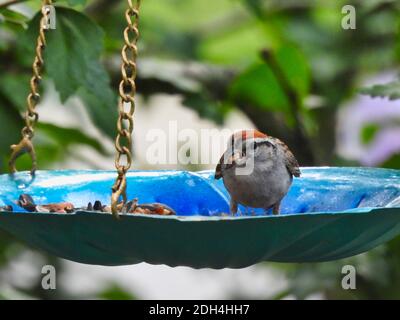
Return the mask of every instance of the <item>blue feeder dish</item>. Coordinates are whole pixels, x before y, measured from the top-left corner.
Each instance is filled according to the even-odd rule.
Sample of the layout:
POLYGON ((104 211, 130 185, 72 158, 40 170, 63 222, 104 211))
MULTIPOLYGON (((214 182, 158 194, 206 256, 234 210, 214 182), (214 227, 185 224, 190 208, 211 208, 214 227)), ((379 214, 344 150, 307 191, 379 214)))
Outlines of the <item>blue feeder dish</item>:
POLYGON ((82 263, 112 266, 134 264, 142 262, 199 268, 242 268, 263 261, 290 262, 321 262, 349 257, 369 250, 393 238, 400 233, 400 171, 395 170, 364 168, 302 168, 302 178, 295 179, 292 187, 282 203, 281 215, 275 216, 256 210, 241 208, 241 214, 233 217, 227 214, 229 210, 229 196, 221 181, 213 180, 213 172, 142 171, 128 173, 128 198, 139 198, 140 203, 160 202, 170 206, 177 212, 177 216, 122 215, 118 221, 111 214, 79 211, 73 214, 33 213, 23 212, 14 203, 22 193, 31 194, 37 204, 66 201, 84 207, 87 203, 96 199, 109 204, 110 190, 115 178, 115 172, 101 171, 39 171, 33 181, 28 173, 0 176, 0 206, 11 205, 15 212, 0 212, 0 228, 31 245, 57 256, 82 263))

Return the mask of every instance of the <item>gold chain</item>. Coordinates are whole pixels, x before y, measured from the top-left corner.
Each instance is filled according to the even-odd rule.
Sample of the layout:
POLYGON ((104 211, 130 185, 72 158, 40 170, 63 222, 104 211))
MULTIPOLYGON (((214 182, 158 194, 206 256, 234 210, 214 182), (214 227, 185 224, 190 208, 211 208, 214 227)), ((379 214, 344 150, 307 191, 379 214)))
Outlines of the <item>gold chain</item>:
POLYGON ((48 30, 48 25, 50 10, 47 6, 52 4, 52 0, 43 0, 42 9, 41 8, 42 16, 40 23, 39 34, 37 39, 36 54, 32 67, 33 71, 33 75, 30 81, 30 92, 27 98, 27 110, 25 113, 25 126, 22 130, 22 139, 18 145, 11 145, 12 152, 9 163, 9 168, 11 173, 15 173, 17 171, 15 163, 18 157, 26 153, 30 154, 32 161, 31 175, 35 173, 37 164, 36 161, 36 154, 31 140, 34 136, 34 128, 39 119, 39 115, 36 111, 36 107, 40 99, 39 86, 42 79, 41 75, 44 65, 43 53, 46 45, 46 39, 45 34, 48 30))
POLYGON ((118 174, 115 184, 112 188, 111 208, 114 216, 119 217, 118 213, 127 199, 126 192, 126 172, 130 169, 132 162, 132 135, 134 127, 133 122, 133 117, 135 109, 135 105, 136 83, 135 85, 136 73, 137 44, 139 37, 139 29, 138 31, 139 18, 140 0, 136 0, 134 5, 132 0, 128 0, 128 8, 125 13, 128 26, 124 29, 124 38, 125 44, 122 50, 122 64, 121 68, 122 80, 119 86, 119 100, 118 104, 119 114, 117 124, 117 136, 115 141, 115 145, 117 153, 115 164, 118 174), (125 110, 125 105, 129 105, 129 110, 125 110), (119 203, 121 197, 123 198, 123 202, 119 203), (125 157, 125 163, 122 162, 125 157))

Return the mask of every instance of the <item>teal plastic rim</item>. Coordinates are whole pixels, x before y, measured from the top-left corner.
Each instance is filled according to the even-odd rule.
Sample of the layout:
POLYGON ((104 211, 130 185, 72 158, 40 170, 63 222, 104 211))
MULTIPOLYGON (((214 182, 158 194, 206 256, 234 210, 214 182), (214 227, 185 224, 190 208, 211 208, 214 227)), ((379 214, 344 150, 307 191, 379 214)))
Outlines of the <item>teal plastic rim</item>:
MULTIPOLYGON (((114 266, 144 262, 198 268, 241 268, 263 261, 292 262, 319 262, 340 259, 365 252, 397 236, 400 232, 400 209, 398 203, 400 195, 400 171, 394 170, 363 168, 303 168, 303 177, 296 180, 282 204, 282 214, 276 217, 262 212, 242 209, 242 215, 234 217, 220 214, 227 212, 229 197, 221 182, 213 180, 212 172, 146 171, 128 173, 128 196, 138 197, 140 202, 163 202, 174 208, 180 216, 167 217, 136 215, 125 215, 118 221, 108 214, 79 211, 70 215, 44 213, 0 212, 0 228, 31 245, 57 256, 82 263, 114 266)), ((12 205, 17 209, 13 202, 22 193, 33 194, 36 202, 70 201, 82 206, 95 199, 108 203, 114 173, 105 171, 40 171, 32 182, 27 173, 20 173, 13 178, 8 175, 0 176, 0 205, 12 205)))

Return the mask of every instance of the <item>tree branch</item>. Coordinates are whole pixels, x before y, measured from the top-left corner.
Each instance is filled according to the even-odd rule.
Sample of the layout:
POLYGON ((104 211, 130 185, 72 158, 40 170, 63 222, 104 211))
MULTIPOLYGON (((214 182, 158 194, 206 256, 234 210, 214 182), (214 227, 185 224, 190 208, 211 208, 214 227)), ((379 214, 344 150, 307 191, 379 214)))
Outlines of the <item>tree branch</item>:
POLYGON ((262 50, 261 55, 263 59, 270 67, 276 78, 286 95, 288 99, 292 114, 295 120, 295 126, 294 131, 297 139, 297 143, 302 146, 304 150, 304 154, 307 156, 306 165, 310 165, 315 163, 315 158, 311 144, 311 142, 308 136, 302 120, 301 111, 301 102, 299 97, 296 91, 292 87, 287 78, 273 54, 273 53, 267 50, 262 50))

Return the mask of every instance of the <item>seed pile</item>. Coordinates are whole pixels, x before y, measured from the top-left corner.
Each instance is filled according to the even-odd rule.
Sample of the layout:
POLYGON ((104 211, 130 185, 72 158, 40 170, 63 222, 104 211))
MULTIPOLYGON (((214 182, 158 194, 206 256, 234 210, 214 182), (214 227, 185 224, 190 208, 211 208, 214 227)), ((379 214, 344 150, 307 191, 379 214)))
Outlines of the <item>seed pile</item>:
MULTIPOLYGON (((72 203, 68 202, 45 204, 36 204, 31 196, 27 194, 22 194, 17 201, 17 205, 23 208, 29 212, 54 213, 65 213, 63 214, 73 213, 77 211, 87 211, 111 213, 111 207, 103 204, 97 199, 92 205, 91 201, 86 207, 76 208, 72 203)), ((176 215, 176 212, 171 208, 164 204, 158 203, 142 204, 138 204, 138 199, 135 199, 124 204, 121 210, 121 214, 143 214, 162 215, 166 216, 171 215, 176 215)), ((0 211, 7 211, 11 212, 13 208, 10 206, 0 207, 0 211)))
MULTIPOLYGON (((135 200, 130 201, 123 205, 121 213, 126 214, 145 214, 168 215, 176 215, 176 212, 171 208, 164 204, 157 203, 145 204, 138 204, 138 199, 133 199, 135 200)), ((96 201, 93 205, 90 202, 84 210, 89 211, 95 211, 111 213, 111 206, 102 205, 101 201, 96 201)))
POLYGON ((0 212, 12 212, 13 210, 12 206, 0 206, 0 212))

